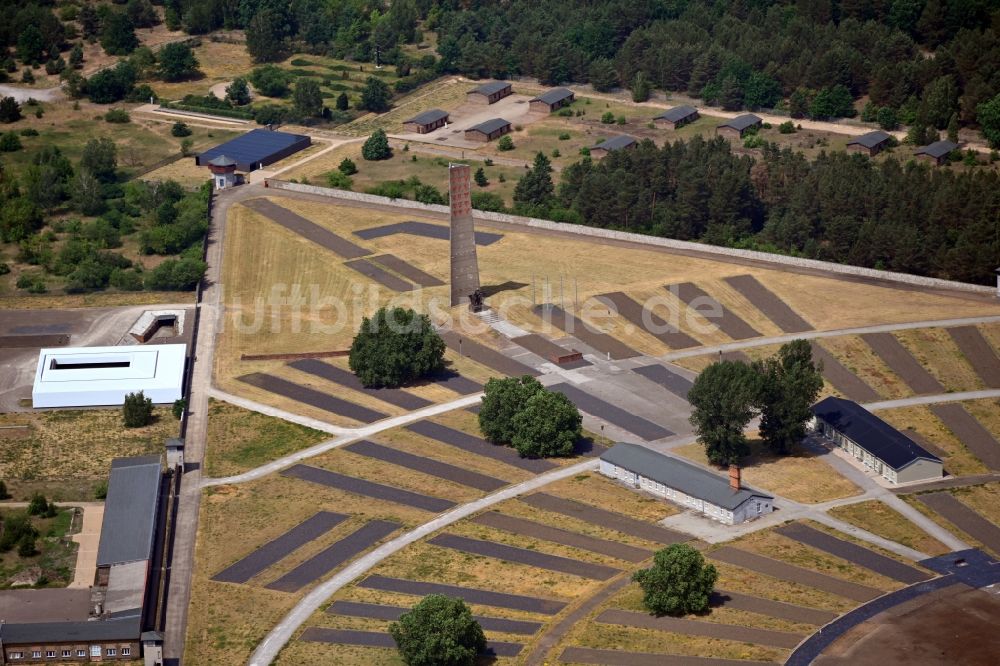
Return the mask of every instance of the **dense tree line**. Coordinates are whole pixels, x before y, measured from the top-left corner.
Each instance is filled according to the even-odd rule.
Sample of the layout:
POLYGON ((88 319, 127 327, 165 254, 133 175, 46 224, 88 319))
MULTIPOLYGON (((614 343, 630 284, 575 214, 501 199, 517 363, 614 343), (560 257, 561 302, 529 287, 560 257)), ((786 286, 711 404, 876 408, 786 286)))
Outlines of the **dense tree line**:
POLYGON ((961 172, 893 159, 877 162, 861 155, 841 152, 823 153, 813 162, 800 153, 765 143, 760 159, 734 153, 726 140, 696 137, 689 142, 667 143, 660 149, 647 140, 631 151, 615 151, 597 164, 586 158, 564 170, 557 197, 549 201, 546 216, 590 225, 715 244, 789 253, 823 260, 986 284, 992 283, 999 253, 997 213, 1000 208, 1000 175, 993 169, 973 169, 961 172))

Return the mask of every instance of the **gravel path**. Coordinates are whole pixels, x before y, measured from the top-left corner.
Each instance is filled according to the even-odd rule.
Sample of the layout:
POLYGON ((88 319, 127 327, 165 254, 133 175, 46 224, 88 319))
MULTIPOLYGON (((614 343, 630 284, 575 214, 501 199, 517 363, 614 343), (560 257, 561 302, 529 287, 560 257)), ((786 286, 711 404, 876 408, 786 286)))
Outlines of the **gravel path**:
POLYGON ((1000 442, 976 419, 970 414, 962 404, 956 403, 933 405, 930 409, 960 441, 988 468, 992 470, 1000 470, 1000 442))
POLYGON ((534 473, 542 473, 553 469, 557 466, 550 461, 543 459, 522 458, 515 450, 509 447, 493 444, 477 436, 430 421, 419 421, 410 425, 407 429, 417 434, 437 441, 473 454, 485 457, 534 473))
POLYGON ((837 613, 768 599, 726 590, 717 590, 713 594, 711 601, 712 607, 723 607, 760 614, 793 622, 820 625, 824 625, 837 617, 837 613))
POLYGON ((60 86, 45 89, 39 88, 30 88, 8 85, 0 85, 0 97, 12 97, 22 103, 31 98, 43 102, 53 102, 65 99, 65 93, 60 86))
POLYGON ((659 364, 650 365, 634 368, 633 372, 641 375, 663 387, 672 393, 686 399, 689 391, 693 385, 693 381, 659 364))
POLYGON ((726 659, 656 653, 641 653, 618 650, 610 650, 579 647, 569 647, 564 649, 559 658, 560 662, 580 664, 593 664, 603 666, 773 666, 773 662, 765 662, 736 659, 726 659))
POLYGON ((538 376, 540 372, 531 367, 512 359, 493 349, 459 335, 453 331, 441 331, 441 337, 449 348, 483 365, 499 372, 507 376, 521 376, 525 375, 538 376))
MULTIPOLYGON (((450 230, 449 226, 416 221, 405 221, 354 231, 354 235, 365 240, 369 240, 397 234, 406 234, 440 240, 450 240, 450 230)), ((503 234, 499 234, 480 231, 475 231, 475 238, 476 246, 490 246, 503 238, 503 234)))
POLYGON ((567 383, 559 383, 548 386, 549 390, 561 393, 577 406, 581 411, 619 427, 645 440, 650 441, 666 438, 675 434, 668 429, 590 394, 574 385, 567 383))
MULTIPOLYGON (((333 629, 322 627, 308 627, 299 638, 303 641, 397 649, 396 643, 389 633, 339 629, 333 629)), ((488 640, 485 655, 501 657, 516 657, 523 648, 522 644, 508 642, 488 640)))

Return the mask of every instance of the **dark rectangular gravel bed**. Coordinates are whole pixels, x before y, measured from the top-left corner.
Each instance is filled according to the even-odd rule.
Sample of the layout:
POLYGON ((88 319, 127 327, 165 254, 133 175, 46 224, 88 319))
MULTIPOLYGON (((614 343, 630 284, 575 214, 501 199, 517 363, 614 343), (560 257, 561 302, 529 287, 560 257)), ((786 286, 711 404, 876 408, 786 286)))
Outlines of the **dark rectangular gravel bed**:
POLYGON ((634 563, 642 561, 652 556, 654 552, 621 543, 589 536, 494 511, 489 511, 473 518, 472 522, 502 530, 606 555, 634 563))
POLYGON ((868 403, 878 401, 882 399, 875 390, 865 382, 850 371, 832 354, 816 342, 812 340, 811 345, 814 361, 823 364, 822 374, 833 387, 842 393, 849 399, 859 403, 868 403))
POLYGON ((658 617, 645 613, 613 609, 608 609, 599 615, 595 621, 602 623, 677 633, 681 634, 742 642, 781 648, 793 648, 803 639, 802 635, 788 632, 769 630, 673 617, 658 617))
POLYGON ((451 501, 369 481, 337 473, 324 469, 300 464, 282 471, 281 475, 331 487, 361 495, 392 502, 435 513, 439 513, 455 506, 451 501))
POLYGON ((727 283, 747 299, 785 333, 796 333, 814 330, 812 326, 775 294, 761 283, 752 275, 747 274, 723 278, 727 283))
POLYGON ((778 533, 812 547, 849 561, 882 575, 910 585, 928 579, 931 575, 865 548, 799 523, 790 523, 775 529, 778 533))
POLYGON ((589 563, 498 543, 449 534, 441 534, 427 541, 431 544, 460 551, 527 565, 539 568, 597 580, 607 580, 621 571, 608 566, 589 563))
POLYGON ((794 622, 818 625, 824 625, 836 618, 838 614, 824 610, 801 606, 785 602, 781 602, 731 591, 717 589, 712 593, 711 604, 715 607, 723 607, 765 615, 794 622))
POLYGON ((667 545, 684 542, 691 538, 684 534, 655 524, 634 519, 619 513, 602 509, 571 500, 544 493, 535 493, 519 497, 520 501, 536 508, 554 512, 650 541, 667 545))
POLYGON ((773 662, 765 662, 736 659, 727 659, 656 653, 641 653, 616 650, 576 647, 566 647, 560 655, 559 661, 563 663, 592 664, 603 666, 773 666, 773 662))
POLYGON ((950 494, 945 492, 917 495, 919 500, 964 532, 984 545, 996 554, 1000 556, 1000 528, 996 525, 950 494))
POLYGON ((949 430, 988 468, 992 470, 1000 470, 1000 444, 992 434, 959 403, 930 405, 931 412, 940 419, 949 430))
MULTIPOLYGON (((308 627, 298 639, 303 641, 397 649, 396 643, 389 633, 339 629, 333 629, 321 627, 308 627)), ((490 655, 500 657, 513 657, 518 655, 524 647, 520 644, 498 641, 487 641, 487 648, 483 655, 490 655)))
POLYGON ((555 463, 542 459, 521 458, 517 451, 509 447, 493 444, 479 437, 427 420, 410 424, 407 429, 415 433, 474 454, 496 460, 533 473, 541 473, 556 468, 555 463))
POLYGON ((814 588, 860 602, 866 602, 882 595, 879 590, 840 579, 750 552, 731 547, 723 547, 707 554, 710 558, 780 579, 814 588))
POLYGON ((347 259, 351 259, 371 255, 371 251, 353 243, 291 211, 268 200, 259 198, 245 201, 243 205, 267 217, 281 226, 347 259))
POLYGON ((549 387, 550 390, 562 393, 582 411, 619 427, 645 440, 650 441, 672 436, 674 433, 668 429, 596 397, 573 385, 566 383, 558 383, 549 387))
POLYGON ((316 376, 399 407, 410 410, 418 409, 434 403, 400 389, 386 388, 373 389, 365 387, 354 373, 336 366, 314 359, 303 359, 287 363, 290 367, 316 376))
POLYGON ((549 615, 556 615, 567 605, 563 601, 470 588, 452 585, 426 582, 372 575, 357 584, 363 588, 420 596, 432 594, 441 594, 462 599, 468 603, 549 615))
POLYGON ((460 335, 453 331, 442 331, 441 336, 448 347, 481 364, 508 376, 521 376, 525 375, 538 376, 540 372, 529 366, 506 356, 500 352, 460 335))
POLYGON ((988 388, 1000 388, 1000 360, 995 350, 975 326, 965 326, 947 329, 951 337, 988 388))
POLYGON ((212 580, 221 582, 244 583, 307 543, 317 538, 350 517, 343 514, 321 511, 269 542, 214 576, 212 580))
POLYGON ((926 370, 900 342, 897 338, 890 333, 870 333, 861 335, 862 339, 867 343, 886 364, 897 375, 917 394, 928 394, 943 393, 944 389, 938 380, 926 370))
MULTIPOLYGON (((555 363, 557 358, 572 353, 572 351, 562 347, 548 339, 538 334, 530 334, 513 338, 511 341, 547 361, 555 363)), ((590 366, 590 362, 582 358, 572 362, 557 364, 561 367, 569 369, 590 366)))
POLYGON ((414 284, 403 279, 364 259, 356 259, 344 263, 344 265, 367 277, 368 277, 389 289, 398 292, 404 292, 411 291, 415 288, 414 284))
POLYGON ((595 298, 616 311, 622 317, 641 330, 646 332, 672 349, 682 349, 700 346, 700 342, 673 326, 659 315, 648 309, 646 313, 645 321, 643 316, 644 306, 622 292, 612 292, 596 296, 595 298))
POLYGON ((591 329, 580 319, 558 306, 550 304, 534 306, 534 312, 539 316, 548 321, 568 334, 577 338, 603 355, 607 355, 614 360, 620 360, 640 356, 641 354, 616 338, 606 333, 591 329))
POLYGON ((294 592, 326 575, 331 571, 353 558, 401 527, 399 524, 389 521, 375 520, 366 523, 357 530, 341 539, 266 586, 269 589, 287 592, 294 592))
POLYGON ((327 394, 308 387, 299 385, 279 377, 262 373, 252 373, 236 378, 240 381, 265 390, 337 415, 342 416, 364 423, 369 423, 386 418, 388 415, 327 394))
POLYGON ((9 349, 22 348, 44 348, 64 346, 69 344, 70 336, 65 334, 53 334, 51 335, 6 335, 0 336, 0 348, 9 349))
MULTIPOLYGON (((435 224, 417 221, 405 221, 354 231, 354 235, 366 240, 397 234, 407 234, 441 240, 450 240, 450 228, 446 225, 435 224)), ((480 246, 488 246, 502 239, 504 235, 495 233, 475 231, 475 243, 480 246)))
MULTIPOLYGON (((411 609, 405 607, 346 601, 336 601, 327 609, 327 613, 346 616, 370 618, 391 621, 395 621, 411 609)), ((524 635, 531 635, 537 632, 541 627, 542 623, 503 618, 473 615, 484 630, 524 635)))
POLYGON ((509 484, 506 481, 425 457, 415 455, 368 441, 364 440, 349 445, 344 448, 354 453, 397 465, 429 475, 488 492, 492 492, 509 484))
POLYGON ((681 375, 672 371, 660 364, 654 364, 638 367, 633 369, 634 372, 665 388, 672 393, 686 399, 689 391, 693 385, 692 381, 681 375))
POLYGON ((422 287, 430 287, 439 286, 446 283, 434 276, 427 273, 402 259, 390 254, 384 254, 370 258, 372 260, 412 281, 422 287))
POLYGON ((759 332, 734 313, 693 283, 686 282, 680 284, 665 286, 666 290, 677 295, 680 300, 703 316, 710 313, 705 311, 704 305, 711 305, 712 309, 721 312, 721 317, 705 317, 709 322, 715 325, 724 333, 736 341, 761 336, 759 332), (698 303, 692 306, 697 298, 698 303))
POLYGON ((427 379, 429 381, 446 388, 460 395, 469 395, 481 392, 485 387, 481 384, 455 372, 447 372, 427 379))

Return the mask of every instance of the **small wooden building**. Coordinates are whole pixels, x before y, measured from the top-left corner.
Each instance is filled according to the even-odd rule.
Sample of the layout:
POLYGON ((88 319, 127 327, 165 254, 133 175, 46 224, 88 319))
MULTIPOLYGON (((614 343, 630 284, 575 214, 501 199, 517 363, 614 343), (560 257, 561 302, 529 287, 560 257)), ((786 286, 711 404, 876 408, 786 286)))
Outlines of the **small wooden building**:
POLYGON ((698 119, 699 115, 698 111, 693 107, 684 105, 672 108, 662 113, 654 118, 654 124, 658 127, 670 129, 677 129, 698 119))
POLYGON ((754 114, 743 114, 727 121, 717 126, 717 134, 730 138, 734 138, 739 139, 752 130, 761 128, 762 123, 762 119, 754 114))
POLYGON ((464 139, 479 142, 489 142, 511 131, 511 123, 502 118, 494 118, 474 126, 467 128, 464 133, 464 139))
POLYGON ((618 135, 607 139, 590 148, 590 156, 596 159, 602 158, 612 151, 626 149, 633 149, 638 145, 637 141, 634 137, 627 135, 618 135))
POLYGON ((574 101, 575 95, 572 91, 566 88, 554 88, 541 95, 534 98, 529 101, 529 107, 530 111, 536 112, 550 113, 568 105, 574 101))
POLYGON ((919 148, 915 152, 915 158, 934 163, 939 166, 947 162, 950 153, 959 148, 958 144, 954 142, 946 140, 941 140, 919 148))
POLYGON ((876 130, 857 137, 848 143, 846 149, 849 152, 856 152, 874 156, 889 146, 891 136, 885 132, 880 130, 876 130))
POLYGON ((439 109, 433 109, 419 114, 403 122, 404 130, 421 134, 429 133, 447 124, 449 117, 448 113, 439 109))
POLYGON ((476 88, 467 92, 467 102, 486 105, 494 103, 512 94, 512 83, 503 81, 494 81, 479 86, 476 88))

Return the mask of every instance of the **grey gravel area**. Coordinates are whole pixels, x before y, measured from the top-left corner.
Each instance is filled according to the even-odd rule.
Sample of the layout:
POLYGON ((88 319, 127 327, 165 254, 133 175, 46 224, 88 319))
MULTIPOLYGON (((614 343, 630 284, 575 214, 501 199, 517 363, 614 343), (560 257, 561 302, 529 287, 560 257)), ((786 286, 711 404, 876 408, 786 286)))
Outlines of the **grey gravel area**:
POLYGON ((221 582, 244 583, 307 543, 317 538, 350 517, 343 514, 321 511, 269 542, 214 576, 212 580, 221 582))
POLYGON ((637 328, 644 331, 674 350, 700 346, 700 342, 677 328, 650 309, 644 310, 644 306, 622 292, 613 292, 595 296, 597 300, 607 305, 637 328))
POLYGON ((641 356, 641 353, 635 350, 611 335, 592 329, 582 320, 558 306, 551 304, 534 306, 534 312, 545 320, 586 344, 612 360, 621 360, 641 356))
POLYGON ((605 555, 633 563, 644 561, 653 555, 652 551, 609 540, 601 539, 577 533, 494 511, 489 511, 473 518, 472 522, 513 533, 544 540, 605 555))
POLYGON ((523 458, 512 448, 493 444, 479 437, 427 420, 410 424, 407 429, 415 433, 474 454, 489 458, 534 473, 541 473, 556 468, 555 464, 547 460, 523 458))
POLYGON ((647 441, 651 441, 671 436, 675 434, 668 429, 590 394, 574 385, 564 382, 551 385, 549 389, 563 394, 582 411, 619 427, 647 441))
POLYGON ((500 352, 474 341, 453 331, 441 331, 441 337, 449 348, 460 353, 464 356, 485 366, 508 376, 521 376, 525 375, 538 376, 540 372, 529 366, 506 356, 500 352))
MULTIPOLYGON (((338 615, 395 621, 411 609, 406 607, 347 601, 336 601, 327 609, 327 613, 338 615)), ((473 615, 485 631, 491 631, 522 635, 534 635, 541 627, 542 623, 478 615, 473 615)))
POLYGON ((288 363, 289 367, 308 373, 334 383, 365 394, 393 405, 409 410, 421 409, 434 403, 401 389, 385 388, 374 389, 365 387, 354 373, 336 366, 314 359, 303 359, 288 363))
POLYGON ((432 594, 441 594, 462 599, 468 603, 549 615, 556 615, 567 605, 565 601, 505 593, 453 585, 393 578, 372 574, 359 583, 359 587, 370 589, 420 596, 432 594))
POLYGON ((448 500, 430 496, 341 474, 320 468, 299 464, 280 472, 283 476, 300 479, 353 493, 437 513, 453 508, 456 504, 448 500))
POLYGON ((595 564, 508 545, 450 534, 440 534, 427 541, 431 544, 460 551, 527 565, 539 568, 597 580, 607 580, 621 571, 604 565, 595 564))
MULTIPOLYGON (((396 649, 396 644, 390 634, 382 632, 338 629, 333 629, 322 627, 308 627, 298 639, 302 641, 396 649)), ((523 648, 523 644, 488 640, 484 655, 500 657, 516 657, 523 648)))
POLYGON ((988 468, 992 470, 1000 470, 1000 442, 976 419, 970 414, 962 404, 956 403, 930 405, 931 412, 939 418, 950 431, 988 468))
POLYGON ((660 364, 654 364, 638 367, 633 369, 634 372, 665 388, 672 393, 686 399, 689 391, 693 385, 692 381, 660 364))
POLYGON ((741 318, 693 283, 686 282, 665 286, 666 290, 677 295, 680 300, 704 316, 718 312, 722 315, 718 317, 711 316, 707 317, 708 321, 716 326, 724 333, 736 341, 760 336, 761 334, 741 318))
POLYGON ((319 579, 375 544, 401 527, 399 524, 389 521, 376 520, 366 523, 355 531, 336 542, 266 586, 269 589, 287 592, 294 592, 319 579))
POLYGON ((416 455, 364 440, 346 446, 345 449, 351 452, 400 466, 439 478, 488 492, 492 492, 509 484, 507 481, 425 457, 416 455))
POLYGON ((950 335, 960 350, 966 357, 970 365, 989 388, 1000 388, 1000 359, 996 351, 975 326, 963 326, 947 329, 950 335))
POLYGON ((746 274, 724 278, 727 283, 741 294, 774 323, 785 333, 796 333, 814 330, 812 326, 775 294, 752 275, 746 274))
POLYGON ((709 558, 761 573, 772 577, 817 589, 860 602, 866 602, 882 595, 880 590, 847 581, 750 552, 731 547, 724 547, 708 553, 709 558))
POLYGON ((445 282, 398 257, 391 254, 383 254, 371 258, 371 260, 376 262, 412 281, 422 287, 431 287, 443 285, 445 282))
MULTIPOLYGON (((564 348, 537 333, 511 338, 511 341, 549 362, 556 363, 556 359, 571 353, 570 349, 564 348)), ((567 369, 573 369, 590 366, 590 362, 582 359, 565 363, 557 363, 561 367, 567 369)))
POLYGON ((861 336, 864 341, 868 344, 893 372, 897 374, 916 394, 935 394, 944 392, 944 388, 937 379, 926 370, 892 333, 868 333, 861 336))
POLYGON ((261 214, 296 234, 329 250, 347 259, 351 259, 370 255, 372 252, 343 238, 323 227, 289 210, 266 199, 261 198, 248 200, 243 202, 245 206, 261 214))
POLYGON ((536 508, 564 515, 650 541, 667 545, 688 541, 690 537, 682 533, 654 524, 634 519, 619 513, 606 510, 544 493, 535 493, 519 497, 520 501, 536 508))
POLYGON ((345 262, 345 266, 377 282, 388 289, 397 292, 405 292, 414 290, 417 287, 412 283, 402 279, 365 259, 357 259, 345 262))
POLYGON ((717 589, 712 593, 711 604, 715 607, 723 607, 765 615, 794 622, 818 625, 824 625, 837 617, 836 613, 814 608, 797 605, 744 594, 738 592, 717 589))
POLYGON ((868 549, 799 523, 790 523, 775 529, 778 533, 804 544, 841 558, 882 575, 907 584, 919 582, 931 578, 930 574, 868 549))
POLYGON ((816 342, 810 341, 814 361, 822 364, 823 368, 822 374, 831 385, 849 399, 859 403, 869 403, 881 400, 881 396, 870 386, 850 371, 832 354, 816 342))
POLYGON ((658 617, 645 613, 613 609, 603 611, 596 619, 596 622, 682 634, 692 636, 697 636, 748 643, 780 648, 793 648, 803 639, 802 635, 788 632, 769 630, 673 617, 658 617))
POLYGON ((566 647, 558 658, 561 663, 592 664, 604 666, 773 666, 773 662, 765 662, 735 659, 726 659, 657 653, 644 653, 580 647, 566 647))
POLYGON ((236 378, 240 381, 262 389, 340 416, 346 417, 362 423, 370 423, 386 418, 388 415, 330 395, 305 386, 299 385, 285 379, 263 373, 252 373, 236 378))
POLYGON ((949 493, 943 492, 923 494, 917 496, 919 500, 964 532, 981 543, 994 553, 1000 556, 1000 528, 949 493))
MULTIPOLYGON (((417 221, 405 221, 359 230, 352 233, 358 237, 367 240, 398 234, 406 234, 441 240, 450 240, 450 228, 446 225, 435 224, 417 221)), ((491 245, 502 239, 504 235, 476 230, 475 235, 476 245, 483 246, 491 245)))

